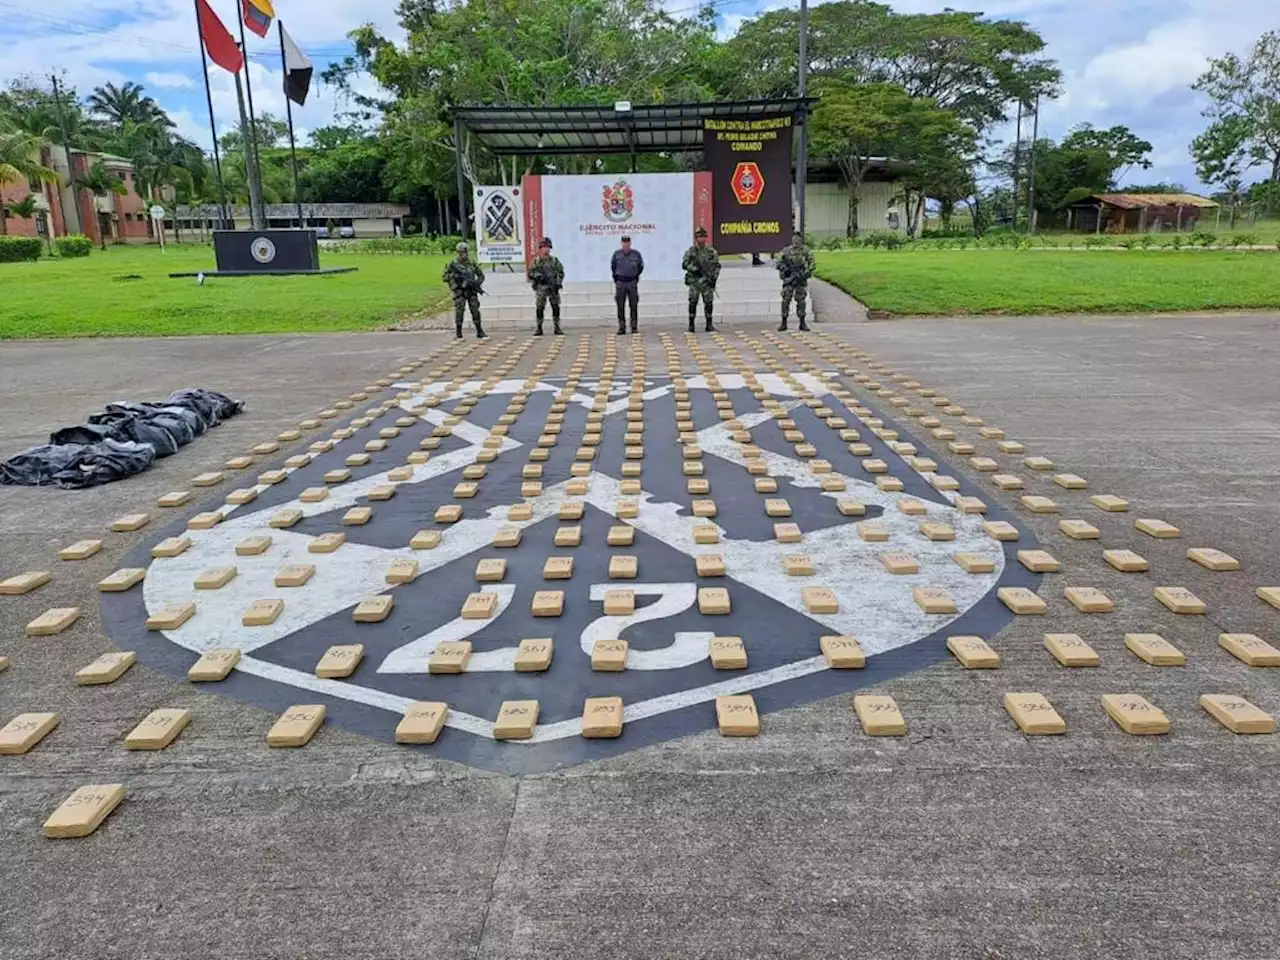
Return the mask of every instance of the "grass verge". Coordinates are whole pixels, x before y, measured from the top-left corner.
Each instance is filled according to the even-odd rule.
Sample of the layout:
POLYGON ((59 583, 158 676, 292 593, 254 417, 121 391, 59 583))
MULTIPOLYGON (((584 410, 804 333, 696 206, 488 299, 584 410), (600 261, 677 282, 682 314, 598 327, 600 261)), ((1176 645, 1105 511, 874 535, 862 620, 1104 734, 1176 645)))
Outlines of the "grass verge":
POLYGON ((1078 252, 975 250, 963 251, 875 252, 861 251, 818 253, 818 276, 838 286, 873 309, 897 315, 1109 313, 1264 308, 1280 308, 1280 255, 1262 252, 1078 252))
POLYGON ((212 249, 204 246, 171 247, 162 255, 158 248, 120 246, 96 251, 86 259, 45 259, 34 263, 0 264, 0 339, 106 336, 169 336, 255 333, 327 332, 375 329, 415 313, 440 311, 449 299, 441 278, 445 256, 382 257, 321 251, 324 266, 357 266, 355 273, 310 277, 212 278, 199 287, 194 279, 170 279, 167 273, 214 268, 212 249))

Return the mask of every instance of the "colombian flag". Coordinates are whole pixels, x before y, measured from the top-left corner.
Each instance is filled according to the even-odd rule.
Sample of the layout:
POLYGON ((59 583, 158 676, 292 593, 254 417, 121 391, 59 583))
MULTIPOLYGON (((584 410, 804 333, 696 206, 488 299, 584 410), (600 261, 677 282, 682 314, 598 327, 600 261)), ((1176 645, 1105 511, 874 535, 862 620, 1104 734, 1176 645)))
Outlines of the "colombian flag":
POLYGON ((261 37, 266 38, 275 15, 271 0, 242 0, 243 20, 246 27, 251 31, 261 37))

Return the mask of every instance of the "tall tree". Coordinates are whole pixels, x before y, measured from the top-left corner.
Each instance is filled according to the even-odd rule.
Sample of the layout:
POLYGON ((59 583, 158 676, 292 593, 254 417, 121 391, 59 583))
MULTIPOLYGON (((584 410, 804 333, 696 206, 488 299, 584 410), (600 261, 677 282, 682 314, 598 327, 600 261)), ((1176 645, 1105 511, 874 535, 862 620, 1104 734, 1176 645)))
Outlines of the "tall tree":
POLYGON ((128 123, 173 127, 173 123, 154 99, 146 95, 142 85, 127 80, 120 88, 111 83, 95 88, 88 98, 89 111, 113 127, 122 128, 128 123))
POLYGON ((1214 133, 1213 125, 1206 133, 1211 139, 1239 139, 1239 148, 1233 154, 1234 159, 1242 162, 1247 158, 1247 166, 1260 165, 1266 170, 1268 183, 1280 183, 1280 31, 1269 31, 1260 37, 1248 55, 1243 58, 1233 53, 1210 61, 1209 69, 1198 78, 1192 89, 1207 95, 1212 101, 1203 114, 1214 121, 1214 125, 1228 124, 1214 133))
MULTIPOLYGON (((112 197, 113 213, 115 209, 115 197, 127 193, 127 189, 121 178, 100 161, 93 164, 86 172, 75 178, 74 185, 78 190, 84 191, 92 196, 112 197)), ((106 230, 99 229, 102 249, 106 250, 106 230)))
MULTIPOLYGON (((268 112, 263 112, 256 116, 253 127, 259 150, 267 150, 277 147, 286 142, 289 127, 284 120, 268 112)), ((243 136, 239 128, 226 132, 218 141, 223 150, 230 152, 240 152, 243 147, 243 136)))
MULTIPOLYGON (((931 99, 980 131, 1006 118, 1009 104, 1055 94, 1061 76, 1053 62, 1041 56, 1044 40, 1024 23, 988 20, 980 14, 949 10, 934 14, 899 15, 885 5, 864 0, 841 0, 814 7, 810 13, 810 74, 855 83, 895 83, 912 96, 931 99)), ((770 11, 744 25, 713 57, 712 73, 724 96, 734 98, 794 95, 798 61, 798 14, 792 9, 770 11)))
POLYGON ((896 84, 860 84, 829 80, 820 84, 821 99, 810 122, 811 151, 814 159, 825 159, 837 167, 850 195, 846 235, 854 237, 858 228, 858 191, 865 177, 874 167, 890 162, 897 168, 910 171, 909 190, 916 194, 928 192, 930 183, 940 187, 946 180, 949 193, 956 180, 964 177, 969 169, 964 157, 973 148, 974 132, 952 112, 939 107, 932 99, 912 96, 896 84))
POLYGON ((1249 141, 1252 125, 1246 116, 1237 114, 1220 117, 1192 141, 1191 152, 1196 165, 1197 177, 1201 182, 1217 188, 1226 195, 1231 225, 1234 226, 1239 202, 1242 195, 1245 171, 1255 164, 1250 157, 1249 141))
MULTIPOLYGON (((43 183, 56 183, 58 178, 56 172, 40 163, 40 151, 43 144, 41 139, 23 131, 0 131, 0 189, 12 183, 36 182, 43 183)), ((7 224, 4 216, 0 214, 0 235, 7 234, 7 224)))
MULTIPOLYGON (((447 6, 427 0, 403 1, 398 12, 407 37, 402 45, 391 42, 369 25, 352 33, 357 54, 324 75, 367 114, 382 113, 381 135, 398 181, 409 187, 427 184, 440 196, 455 193, 452 128, 446 117, 449 104, 518 103, 542 105, 608 103, 623 99, 645 102, 700 100, 714 95, 703 69, 715 44, 713 18, 709 10, 694 18, 677 18, 666 12, 660 0, 460 0, 447 6), (388 96, 370 98, 352 80, 362 71, 371 74, 388 96)), ((468 152, 463 173, 475 180, 510 176, 509 168, 468 152)), ((577 161, 584 173, 593 158, 577 161)))
MULTIPOLYGON (((1047 225, 1069 205, 1090 195, 1114 190, 1121 179, 1133 168, 1150 169, 1152 144, 1138 137, 1127 126, 1117 125, 1103 130, 1084 123, 1074 128, 1058 144, 1049 138, 1035 141, 1035 207, 1038 221, 1047 225)), ((1011 177, 1014 158, 1011 145, 1003 157, 991 164, 995 171, 1006 177, 1011 177)), ((1020 184, 1019 204, 1026 202, 1025 191, 1031 185, 1029 180, 1020 184)))

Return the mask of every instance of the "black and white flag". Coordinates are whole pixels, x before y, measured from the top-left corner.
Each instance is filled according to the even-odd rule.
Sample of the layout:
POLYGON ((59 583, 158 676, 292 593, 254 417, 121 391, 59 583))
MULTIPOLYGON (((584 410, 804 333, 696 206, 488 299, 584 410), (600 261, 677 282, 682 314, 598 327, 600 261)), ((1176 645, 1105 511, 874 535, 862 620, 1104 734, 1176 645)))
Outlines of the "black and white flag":
POLYGON ((312 61, 302 52, 281 24, 280 28, 284 71, 284 93, 291 101, 304 106, 309 92, 314 68, 312 61))

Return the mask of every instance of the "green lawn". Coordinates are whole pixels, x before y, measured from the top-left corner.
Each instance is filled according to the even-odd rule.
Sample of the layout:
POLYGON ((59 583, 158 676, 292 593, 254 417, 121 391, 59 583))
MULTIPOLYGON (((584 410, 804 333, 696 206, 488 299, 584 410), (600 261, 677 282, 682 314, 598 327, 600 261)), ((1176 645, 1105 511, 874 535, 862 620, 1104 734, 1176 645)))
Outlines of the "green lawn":
POLYGON ((194 245, 170 248, 162 255, 156 247, 110 247, 85 259, 43 259, 37 263, 0 264, 0 339, 96 336, 181 335, 339 331, 375 329, 412 314, 439 311, 449 298, 440 278, 445 256, 381 256, 321 252, 322 266, 357 266, 359 272, 316 277, 212 278, 199 287, 194 279, 170 279, 167 273, 214 268, 212 248, 194 245))
POLYGON ((1187 311, 1240 308, 1280 308, 1280 254, 1261 252, 1084 251, 936 250, 882 252, 860 251, 818 253, 818 275, 858 298, 872 309, 899 315, 1104 313, 1108 312, 1187 311))

